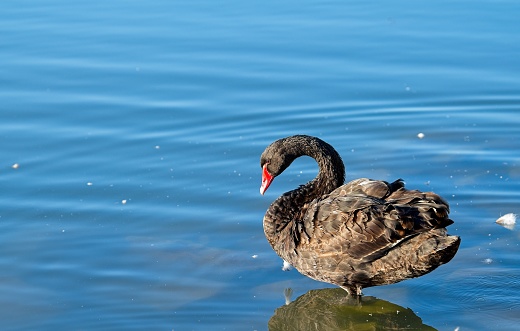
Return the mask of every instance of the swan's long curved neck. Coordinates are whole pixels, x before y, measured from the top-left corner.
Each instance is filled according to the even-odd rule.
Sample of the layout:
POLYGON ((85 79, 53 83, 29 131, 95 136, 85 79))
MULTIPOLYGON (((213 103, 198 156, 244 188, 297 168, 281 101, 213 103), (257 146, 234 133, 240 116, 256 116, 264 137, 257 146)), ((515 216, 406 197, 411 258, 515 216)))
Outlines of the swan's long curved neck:
POLYGON ((302 220, 306 212, 310 202, 332 191, 343 184, 345 172, 343 163, 338 153, 328 144, 320 140, 316 139, 307 142, 299 151, 300 152, 296 157, 306 155, 315 159, 319 166, 319 173, 315 178, 304 185, 285 193, 273 202, 267 211, 264 220, 264 228, 266 236, 271 244, 274 245, 274 238, 284 233, 288 236, 294 236, 297 223, 302 220))
POLYGON ((316 138, 310 138, 308 143, 305 148, 302 149, 302 155, 306 155, 315 159, 319 167, 319 173, 315 178, 306 184, 295 190, 307 195, 309 200, 311 201, 325 194, 327 194, 343 184, 345 175, 345 170, 343 162, 340 156, 332 146, 316 138))

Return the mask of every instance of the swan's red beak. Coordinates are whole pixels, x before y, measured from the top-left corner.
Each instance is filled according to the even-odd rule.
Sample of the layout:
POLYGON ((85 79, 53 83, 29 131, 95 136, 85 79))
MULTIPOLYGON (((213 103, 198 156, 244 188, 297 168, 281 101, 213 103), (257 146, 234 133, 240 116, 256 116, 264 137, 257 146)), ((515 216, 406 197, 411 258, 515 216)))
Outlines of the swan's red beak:
POLYGON ((267 163, 265 163, 263 167, 262 176, 262 181, 260 189, 260 193, 263 195, 270 185, 274 177, 268 172, 267 167, 267 163))

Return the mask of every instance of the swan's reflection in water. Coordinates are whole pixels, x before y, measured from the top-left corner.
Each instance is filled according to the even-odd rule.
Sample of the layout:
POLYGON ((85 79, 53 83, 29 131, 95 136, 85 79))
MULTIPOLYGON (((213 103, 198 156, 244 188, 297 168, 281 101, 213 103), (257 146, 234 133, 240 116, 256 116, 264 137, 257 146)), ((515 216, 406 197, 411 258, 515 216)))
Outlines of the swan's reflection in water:
MULTIPOLYGON (((311 290, 294 301, 277 309, 268 324, 269 331, 288 330, 296 330, 300 331, 311 330, 315 331, 320 330, 343 330, 361 331, 388 330, 421 330, 436 331, 433 327, 423 324, 421 319, 410 309, 396 305, 387 301, 368 296, 364 296, 359 299, 348 297, 342 288, 311 290)), ((286 289, 286 298, 291 293, 286 289)))

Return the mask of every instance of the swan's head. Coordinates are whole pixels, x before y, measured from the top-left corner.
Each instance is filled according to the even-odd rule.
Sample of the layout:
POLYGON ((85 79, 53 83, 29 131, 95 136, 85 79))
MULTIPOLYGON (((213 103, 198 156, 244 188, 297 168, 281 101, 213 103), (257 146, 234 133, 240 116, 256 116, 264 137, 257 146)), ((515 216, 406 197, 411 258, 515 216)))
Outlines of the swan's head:
POLYGON ((262 154, 260 160, 260 165, 262 169, 262 181, 260 189, 260 193, 263 195, 275 177, 279 175, 298 157, 302 155, 301 147, 294 135, 293 137, 282 138, 274 142, 267 147, 262 154))

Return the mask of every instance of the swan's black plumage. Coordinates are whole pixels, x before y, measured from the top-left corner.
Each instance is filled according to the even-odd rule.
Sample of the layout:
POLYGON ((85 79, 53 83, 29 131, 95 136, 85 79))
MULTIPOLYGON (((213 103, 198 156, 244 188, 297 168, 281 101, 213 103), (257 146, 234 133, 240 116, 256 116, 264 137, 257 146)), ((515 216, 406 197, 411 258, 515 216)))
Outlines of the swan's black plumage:
POLYGON ((421 276, 450 261, 459 249, 460 237, 447 235, 446 227, 454 222, 448 218, 449 207, 447 202, 435 193, 405 189, 401 178, 391 183, 363 178, 354 180, 344 185, 345 169, 340 156, 332 146, 318 138, 302 135, 297 135, 278 140, 269 145, 262 154, 260 163, 268 179, 263 179, 261 192, 298 157, 307 155, 317 160, 320 170, 316 178, 306 184, 284 194, 274 201, 266 212, 263 221, 264 231, 267 239, 277 254, 303 274, 317 280, 338 285, 353 295, 361 295, 361 288, 394 283, 410 278, 421 276))

